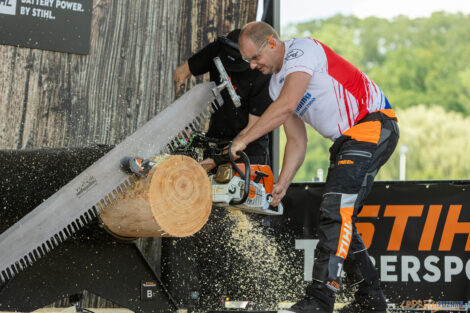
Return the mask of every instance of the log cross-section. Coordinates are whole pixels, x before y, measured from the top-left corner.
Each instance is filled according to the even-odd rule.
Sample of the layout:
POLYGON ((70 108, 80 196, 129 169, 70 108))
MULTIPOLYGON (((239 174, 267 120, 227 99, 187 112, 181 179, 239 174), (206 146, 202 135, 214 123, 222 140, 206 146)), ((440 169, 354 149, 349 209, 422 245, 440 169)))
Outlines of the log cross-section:
POLYGON ((183 237, 192 235, 201 229, 207 221, 211 212, 212 202, 211 184, 205 170, 192 158, 181 155, 172 155, 160 159, 152 169, 147 177, 137 181, 136 186, 104 210, 100 215, 102 222, 110 232, 122 237, 183 237))

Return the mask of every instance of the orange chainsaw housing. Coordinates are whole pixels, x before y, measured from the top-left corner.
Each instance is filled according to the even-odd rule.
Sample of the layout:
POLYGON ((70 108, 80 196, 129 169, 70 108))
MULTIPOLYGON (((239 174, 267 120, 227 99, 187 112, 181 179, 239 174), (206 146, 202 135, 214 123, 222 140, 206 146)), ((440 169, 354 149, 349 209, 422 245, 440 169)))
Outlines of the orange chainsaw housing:
MULTIPOLYGON (((266 177, 261 177, 259 183, 263 185, 265 189, 266 194, 272 194, 274 183, 274 179, 272 171, 270 166, 268 165, 260 165, 256 164, 254 165, 250 165, 250 180, 253 181, 256 179, 257 175, 256 176, 256 171, 262 172, 267 175, 269 176, 266 177)), ((238 168, 239 168, 242 173, 245 173, 245 165, 242 163, 237 163, 238 168)), ((241 177, 240 176, 236 171, 235 176, 241 177)), ((250 192, 251 194, 251 189, 250 192)))

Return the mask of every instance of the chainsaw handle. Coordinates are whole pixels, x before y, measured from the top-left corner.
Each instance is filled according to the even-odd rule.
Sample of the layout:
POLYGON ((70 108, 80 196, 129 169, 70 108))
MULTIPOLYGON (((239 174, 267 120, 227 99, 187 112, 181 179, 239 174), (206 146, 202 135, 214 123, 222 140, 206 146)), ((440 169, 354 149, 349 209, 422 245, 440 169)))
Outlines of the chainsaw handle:
POLYGON ((249 194, 250 180, 251 173, 250 168, 250 161, 248 157, 245 152, 241 151, 240 152, 240 156, 245 166, 245 173, 242 173, 241 171, 233 159, 232 155, 231 154, 231 148, 232 142, 230 142, 228 152, 229 157, 232 165, 238 173, 242 179, 244 179, 245 184, 244 193, 243 197, 239 200, 232 200, 230 201, 230 205, 238 205, 244 203, 247 199, 249 194))

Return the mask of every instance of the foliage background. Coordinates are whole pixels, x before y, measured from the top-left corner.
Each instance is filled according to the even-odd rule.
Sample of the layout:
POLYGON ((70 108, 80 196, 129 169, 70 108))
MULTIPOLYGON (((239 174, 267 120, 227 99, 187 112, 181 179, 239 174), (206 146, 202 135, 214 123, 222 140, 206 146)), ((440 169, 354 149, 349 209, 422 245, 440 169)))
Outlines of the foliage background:
MULTIPOLYGON (((397 180, 399 176, 399 153, 401 145, 406 145, 409 150, 407 156, 406 179, 414 180, 427 179, 470 179, 470 141, 467 134, 470 126, 470 15, 435 12, 431 17, 410 19, 404 16, 388 19, 372 17, 361 19, 354 16, 337 15, 327 19, 312 21, 288 26, 281 31, 284 39, 295 37, 312 37, 324 43, 355 65, 381 87, 398 115, 401 135, 398 146, 394 154, 377 176, 377 180, 397 180)), ((323 169, 325 177, 328 166, 328 149, 331 143, 309 127, 309 140, 306 159, 293 181, 310 181, 317 176, 317 169, 323 169)), ((285 139, 281 130, 281 163, 285 139)))

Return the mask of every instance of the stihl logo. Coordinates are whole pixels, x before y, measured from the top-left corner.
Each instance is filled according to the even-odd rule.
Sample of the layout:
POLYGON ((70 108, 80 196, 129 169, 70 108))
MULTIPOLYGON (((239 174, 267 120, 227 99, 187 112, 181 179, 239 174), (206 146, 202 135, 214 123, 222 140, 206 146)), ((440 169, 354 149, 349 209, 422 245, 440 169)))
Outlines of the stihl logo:
POLYGON ((341 258, 346 259, 348 252, 351 240, 352 232, 352 226, 351 221, 348 221, 344 223, 344 225, 341 240, 340 248, 338 256, 343 257, 341 258))
POLYGON ((16 15, 16 0, 0 0, 0 14, 16 15))
POLYGON ((342 219, 340 238, 338 245, 337 251, 335 255, 340 257, 346 259, 348 253, 351 240, 352 236, 352 222, 351 217, 353 213, 354 209, 353 207, 344 207, 340 208, 340 212, 342 219))
MULTIPOLYGON (((425 205, 386 205, 382 218, 393 218, 393 225, 387 248, 388 251, 396 251, 400 250, 402 242, 409 220, 415 218, 424 218, 423 213, 425 210, 425 205)), ((458 222, 462 208, 461 204, 449 205, 447 216, 442 216, 445 220, 438 247, 438 251, 450 251, 456 234, 466 234, 467 236, 465 251, 470 251, 470 222, 458 222)), ((424 225, 422 229, 418 247, 418 251, 431 251, 433 243, 440 238, 436 234, 438 223, 441 218, 441 213, 444 205, 429 205, 424 225)), ((356 226, 362 237, 366 248, 370 248, 375 232, 375 227, 374 223, 368 222, 357 222, 356 226)), ((380 205, 365 205, 358 217, 371 217, 375 218, 379 217, 380 205)))

